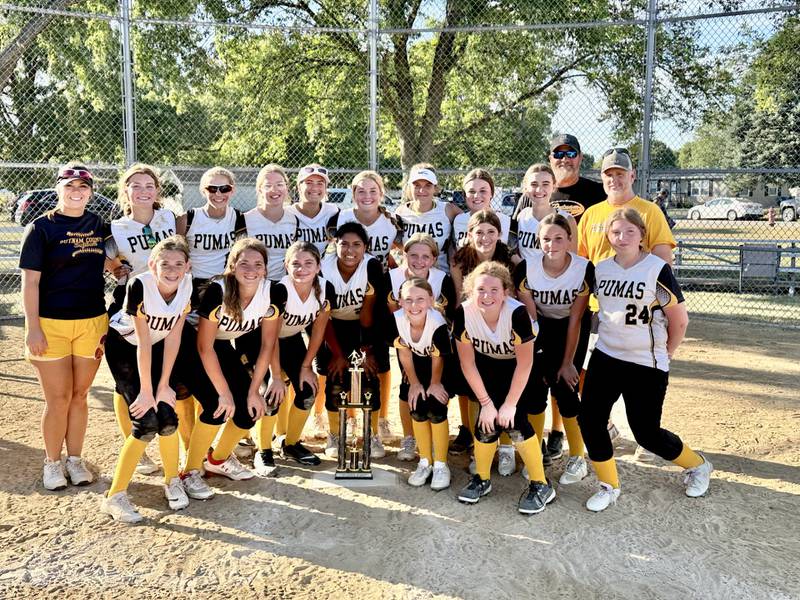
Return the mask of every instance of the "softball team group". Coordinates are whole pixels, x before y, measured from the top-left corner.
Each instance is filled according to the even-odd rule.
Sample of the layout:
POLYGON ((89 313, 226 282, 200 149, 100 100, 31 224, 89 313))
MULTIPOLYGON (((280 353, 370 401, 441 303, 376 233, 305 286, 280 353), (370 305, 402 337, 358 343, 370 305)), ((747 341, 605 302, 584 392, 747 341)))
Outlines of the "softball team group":
MULTIPOLYGON (((544 470, 551 457, 543 440, 548 396, 562 419, 570 455, 557 483, 564 487, 588 476, 587 453, 600 484, 585 506, 597 512, 616 502, 621 490, 607 427, 613 403, 622 395, 636 443, 683 468, 687 496, 705 495, 713 466, 660 424, 671 357, 681 342, 688 322, 683 297, 668 262, 651 253, 654 222, 631 205, 597 204, 579 220, 550 204, 556 180, 549 164, 531 165, 522 182, 526 207, 513 218, 493 211, 494 182, 489 172, 475 168, 462 180, 468 213, 440 200, 437 176, 430 164, 415 165, 407 178, 402 205, 392 214, 382 205, 385 190, 380 175, 366 170, 352 178, 353 208, 342 210, 326 202, 329 172, 317 163, 302 167, 297 176, 298 203, 289 204, 289 177, 279 165, 268 165, 257 174, 257 206, 244 214, 229 205, 237 187, 232 172, 218 167, 206 171, 199 185, 207 203, 178 217, 161 206, 159 174, 150 165, 134 164, 119 179, 119 200, 124 216, 108 225, 85 208, 94 190, 94 176, 81 164, 69 164, 58 170, 56 209, 36 219, 25 231, 20 256, 26 325, 26 356, 36 370, 46 400, 42 423, 46 455, 42 482, 49 491, 93 482, 94 476, 81 457, 88 416, 87 395, 103 355, 115 380, 114 408, 123 441, 110 489, 104 494, 100 510, 127 524, 143 520, 126 492, 133 474, 157 471, 144 449, 158 437, 166 501, 174 511, 215 495, 206 478, 210 473, 238 480, 275 475, 274 445, 284 458, 314 467, 322 461, 300 441, 311 411, 320 424, 327 409, 327 456, 336 457, 339 445, 338 401, 350 388, 349 357, 355 349, 365 354, 362 390, 373 403, 371 457, 383 457, 391 387, 390 352, 396 352, 401 372, 399 412, 404 433, 398 459, 419 461, 407 483, 440 491, 451 486, 448 453, 471 452, 470 480, 456 495, 462 503, 476 503, 491 491, 491 467, 497 452, 499 475, 514 474, 518 452, 528 484, 517 502, 519 513, 540 513, 557 495, 544 470), (461 423, 457 440, 449 440, 448 403, 457 396, 461 423), (233 450, 247 438, 257 447, 252 467, 242 464, 233 450), (105 305, 104 270, 118 280, 110 306, 105 305), (603 258, 576 251, 589 243, 605 247, 603 258)), ((603 159, 602 178, 609 199, 633 178, 616 148, 603 159)))

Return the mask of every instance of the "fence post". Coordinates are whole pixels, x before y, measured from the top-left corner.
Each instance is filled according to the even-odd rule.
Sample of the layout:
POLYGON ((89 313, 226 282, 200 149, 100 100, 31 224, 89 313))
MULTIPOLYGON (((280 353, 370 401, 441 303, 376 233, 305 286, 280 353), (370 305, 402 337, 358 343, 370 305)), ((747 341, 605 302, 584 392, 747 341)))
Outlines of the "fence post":
POLYGON ((378 170, 377 142, 378 136, 378 116, 377 83, 378 72, 377 57, 378 31, 379 24, 378 19, 378 4, 377 0, 369 0, 369 100, 370 104, 369 127, 369 168, 374 171, 378 170))
POLYGON ((130 37, 130 26, 131 0, 120 0, 123 74, 122 83, 124 146, 126 167, 136 162, 135 122, 132 59, 130 37))
POLYGON ((639 164, 638 183, 639 195, 643 197, 647 196, 650 171, 650 153, 653 98, 652 99, 655 54, 657 19, 657 0, 648 0, 647 15, 646 70, 645 77, 644 106, 642 128, 642 149, 639 164))

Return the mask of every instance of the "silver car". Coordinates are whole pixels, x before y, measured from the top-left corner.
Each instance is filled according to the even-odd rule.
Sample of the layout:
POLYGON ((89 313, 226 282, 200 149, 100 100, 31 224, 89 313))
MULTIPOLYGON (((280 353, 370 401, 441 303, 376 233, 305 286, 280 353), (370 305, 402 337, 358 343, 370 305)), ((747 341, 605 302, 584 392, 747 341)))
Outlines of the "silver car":
POLYGON ((692 220, 707 219, 726 219, 730 221, 745 219, 760 219, 763 215, 764 209, 761 204, 753 202, 746 202, 737 198, 717 198, 708 201, 703 204, 692 207, 688 213, 688 218, 692 220))

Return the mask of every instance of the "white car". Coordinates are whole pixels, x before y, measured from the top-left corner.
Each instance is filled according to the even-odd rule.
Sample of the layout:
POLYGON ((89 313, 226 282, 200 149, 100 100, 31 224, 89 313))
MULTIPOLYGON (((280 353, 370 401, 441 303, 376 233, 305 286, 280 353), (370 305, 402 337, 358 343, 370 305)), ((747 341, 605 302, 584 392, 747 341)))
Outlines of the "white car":
POLYGON ((760 219, 763 215, 764 209, 761 204, 753 202, 746 202, 736 198, 717 198, 708 201, 703 204, 692 207, 688 213, 688 218, 692 220, 707 219, 725 219, 732 221, 739 219, 760 219))

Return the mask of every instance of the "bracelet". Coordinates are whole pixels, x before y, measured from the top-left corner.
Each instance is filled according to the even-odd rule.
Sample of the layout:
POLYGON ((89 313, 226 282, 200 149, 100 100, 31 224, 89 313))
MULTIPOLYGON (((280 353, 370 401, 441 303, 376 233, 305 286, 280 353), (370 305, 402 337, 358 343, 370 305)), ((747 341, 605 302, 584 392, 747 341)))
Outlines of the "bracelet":
POLYGON ((489 405, 491 403, 491 399, 489 395, 487 395, 482 398, 478 398, 477 400, 482 407, 485 406, 489 405))
POLYGON ((312 365, 301 365, 301 368, 311 369, 312 367, 312 365))

